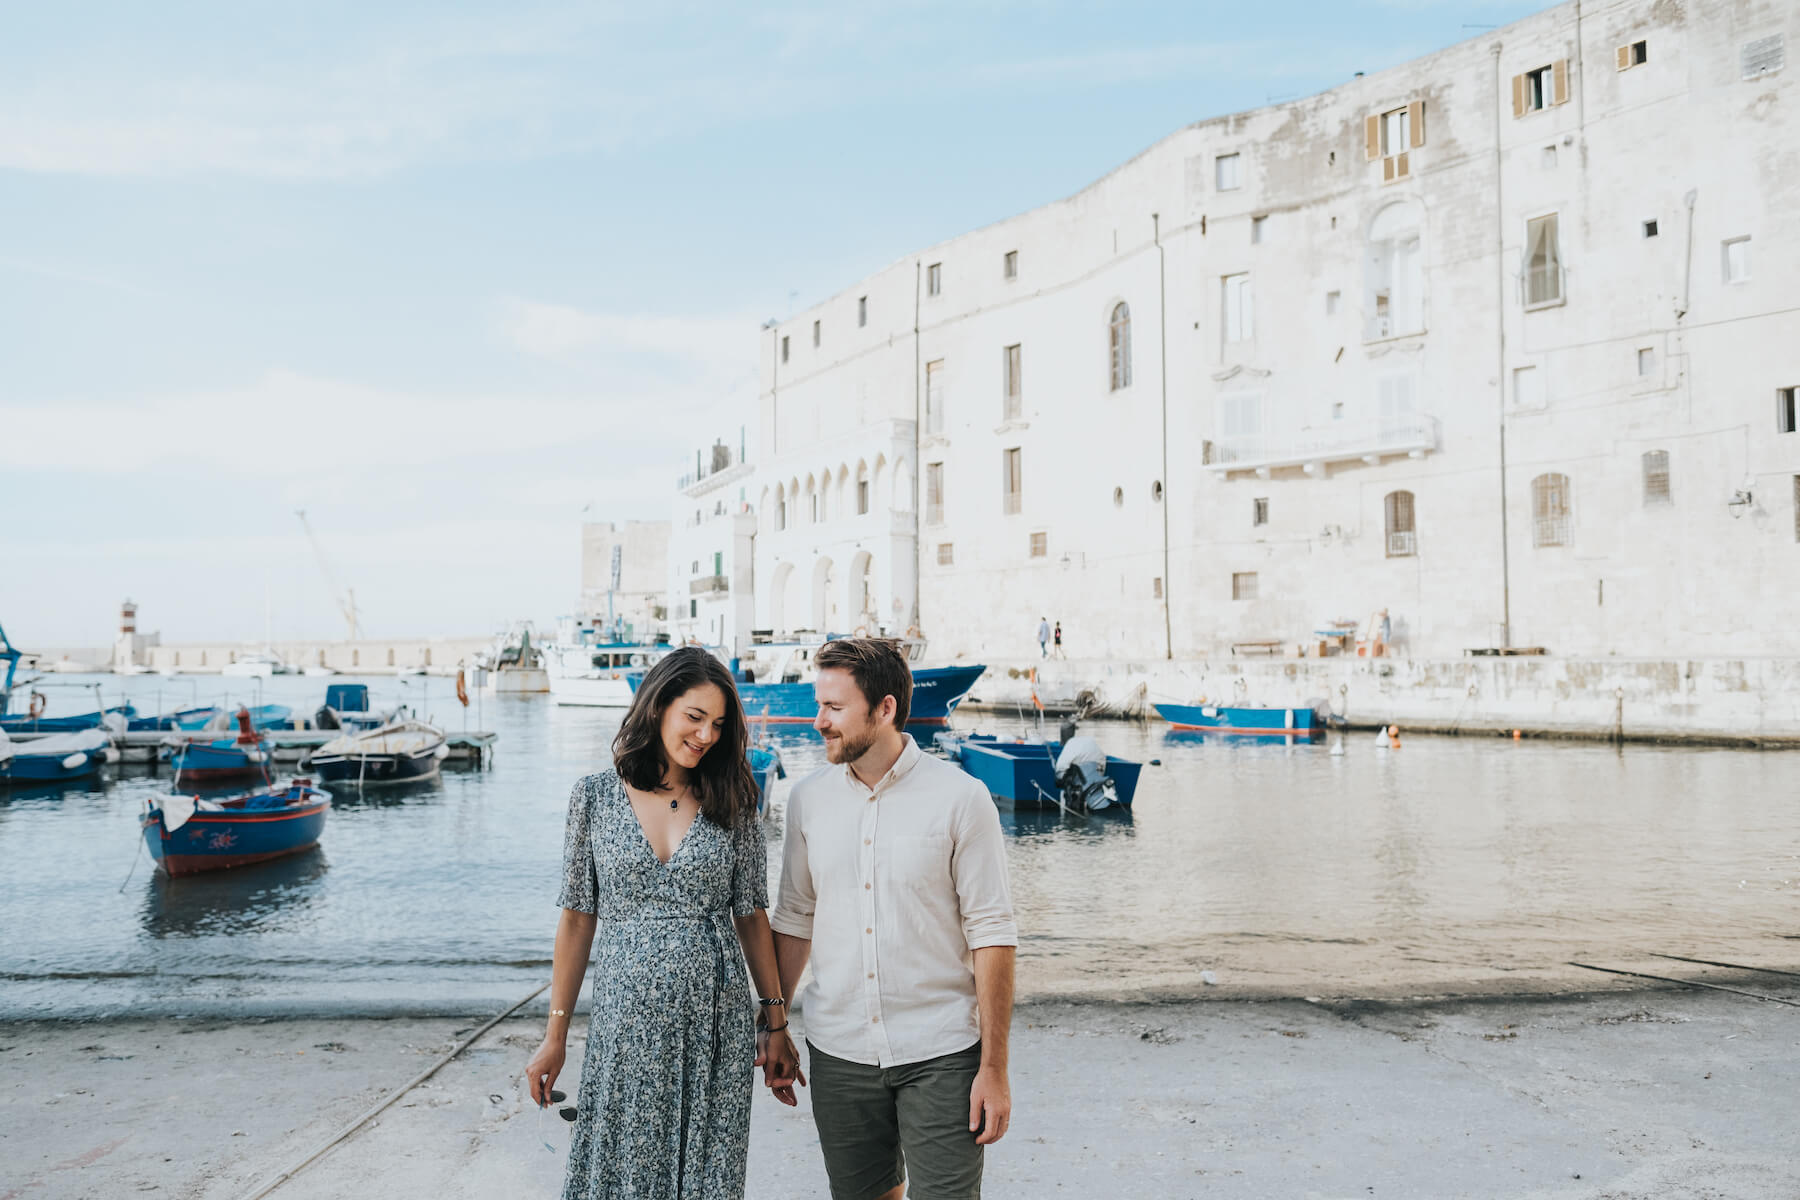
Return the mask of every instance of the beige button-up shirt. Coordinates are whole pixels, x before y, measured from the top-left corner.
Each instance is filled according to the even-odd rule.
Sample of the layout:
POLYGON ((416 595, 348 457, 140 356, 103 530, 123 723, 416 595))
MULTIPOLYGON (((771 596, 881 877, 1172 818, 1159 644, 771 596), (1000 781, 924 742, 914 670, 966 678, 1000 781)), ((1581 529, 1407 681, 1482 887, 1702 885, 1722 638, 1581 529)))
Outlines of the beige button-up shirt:
POLYGON ((993 801, 981 784, 951 764, 922 753, 910 737, 891 771, 871 791, 846 765, 826 766, 794 784, 787 802, 781 879, 770 923, 777 932, 811 940, 812 981, 802 996, 806 1038, 826 1054, 854 1062, 885 1067, 921 1061, 967 1049, 981 1038, 971 951, 979 948, 1017 945, 1001 827, 993 801))

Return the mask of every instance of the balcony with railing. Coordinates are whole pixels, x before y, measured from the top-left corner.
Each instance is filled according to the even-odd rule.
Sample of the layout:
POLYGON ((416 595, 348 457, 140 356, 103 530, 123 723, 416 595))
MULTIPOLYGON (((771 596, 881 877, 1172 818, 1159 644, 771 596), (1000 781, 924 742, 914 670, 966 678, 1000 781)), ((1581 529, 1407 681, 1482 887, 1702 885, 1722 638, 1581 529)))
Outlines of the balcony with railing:
POLYGON ((1438 449, 1439 425, 1435 417, 1417 413, 1379 419, 1334 421, 1325 425, 1285 431, 1227 435, 1216 442, 1209 468, 1224 477, 1239 472, 1255 472, 1262 476, 1275 469, 1301 467, 1309 474, 1318 474, 1330 463, 1361 461, 1372 465, 1387 457, 1408 456, 1417 458, 1438 449))
POLYGON ((727 593, 729 589, 728 577, 722 574, 697 577, 690 580, 690 596, 700 596, 727 593))
POLYGON ((696 495, 749 474, 750 464, 739 449, 717 441, 710 449, 695 452, 694 469, 678 477, 678 489, 690 495, 696 495))

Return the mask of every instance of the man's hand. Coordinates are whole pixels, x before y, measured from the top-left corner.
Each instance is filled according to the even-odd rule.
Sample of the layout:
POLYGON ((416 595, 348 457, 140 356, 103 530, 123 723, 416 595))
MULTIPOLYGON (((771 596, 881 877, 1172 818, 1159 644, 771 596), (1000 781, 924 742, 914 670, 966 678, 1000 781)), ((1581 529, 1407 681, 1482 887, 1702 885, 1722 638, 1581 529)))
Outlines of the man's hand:
POLYGON ((977 1145, 990 1145, 997 1142, 1005 1135, 1010 1119, 1011 1103, 1009 1086, 1004 1068, 984 1066, 979 1069, 970 1093, 970 1132, 980 1132, 976 1139, 977 1145))
POLYGON ((805 1077, 799 1065, 798 1051, 787 1031, 779 1030, 772 1033, 759 1030, 757 1036, 758 1052, 755 1063, 764 1067, 764 1082, 771 1090, 777 1100, 791 1107, 798 1105, 794 1085, 806 1086, 805 1077))

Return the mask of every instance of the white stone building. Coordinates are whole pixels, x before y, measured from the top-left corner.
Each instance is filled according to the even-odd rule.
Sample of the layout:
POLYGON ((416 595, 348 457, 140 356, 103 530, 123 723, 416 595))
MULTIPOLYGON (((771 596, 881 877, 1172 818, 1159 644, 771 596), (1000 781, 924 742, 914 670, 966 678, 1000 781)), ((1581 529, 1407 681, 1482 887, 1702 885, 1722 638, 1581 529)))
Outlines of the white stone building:
POLYGON ((696 451, 688 472, 679 478, 670 527, 667 591, 668 628, 676 642, 694 641, 723 648, 735 655, 748 643, 753 620, 754 540, 757 522, 750 503, 752 469, 747 427, 738 429, 734 445, 718 439, 709 447, 696 451))
POLYGON ((1328 623, 1390 612, 1395 642, 1418 658, 1507 644, 1570 654, 1800 654, 1800 628, 1781 617, 1800 584, 1800 141, 1799 6, 1777 0, 1632 1, 1558 8, 1318 96, 1198 123, 1171 135, 1075 196, 926 249, 767 331, 763 351, 755 554, 756 622, 776 630, 924 627, 940 656, 1034 654, 1038 618, 1061 620, 1071 657, 1198 658, 1261 642, 1290 654, 1328 623))
POLYGON ((631 521, 619 522, 590 522, 582 524, 581 583, 581 618, 598 625, 607 621, 610 604, 614 619, 629 628, 627 635, 647 640, 663 630, 671 529, 668 521, 631 521), (618 588, 612 589, 615 560, 618 572, 618 588))

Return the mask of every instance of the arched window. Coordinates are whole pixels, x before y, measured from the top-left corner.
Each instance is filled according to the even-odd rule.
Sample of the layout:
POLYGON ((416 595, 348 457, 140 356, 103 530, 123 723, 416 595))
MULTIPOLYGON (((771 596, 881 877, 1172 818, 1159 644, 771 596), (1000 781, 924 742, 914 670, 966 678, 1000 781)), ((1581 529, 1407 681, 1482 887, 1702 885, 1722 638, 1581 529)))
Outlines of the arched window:
POLYGON ((1643 453, 1642 458, 1644 504, 1648 506, 1672 504, 1668 451, 1654 450, 1643 453))
POLYGON ((866 515, 870 509, 870 483, 868 469, 865 463, 859 463, 856 474, 855 491, 855 505, 856 515, 866 515))
POLYGON ((1116 392, 1131 385, 1130 315, 1128 305, 1121 301, 1113 310, 1109 322, 1110 376, 1110 389, 1116 392))
POLYGON ((1537 476, 1532 483, 1533 525, 1534 547, 1567 546, 1570 536, 1571 495, 1568 477, 1557 472, 1537 476))
POLYGON ((780 531, 785 530, 787 525, 787 507, 786 494, 783 487, 778 486, 776 490, 775 503, 775 530, 780 531))
POLYGON ((1365 340, 1377 340, 1422 332, 1425 328, 1420 220, 1416 208, 1407 202, 1398 202, 1382 208, 1369 224, 1365 257, 1365 291, 1364 302, 1365 340))
POLYGON ((1388 557, 1407 557, 1416 555, 1416 543, 1414 497, 1410 491, 1401 490, 1388 493, 1385 498, 1386 553, 1388 557))

